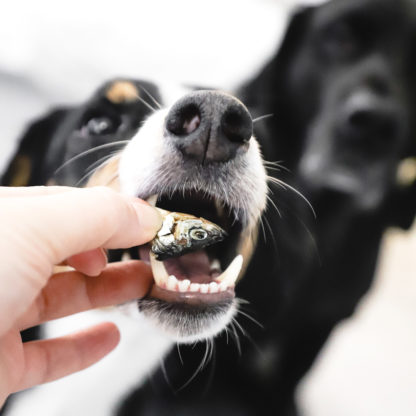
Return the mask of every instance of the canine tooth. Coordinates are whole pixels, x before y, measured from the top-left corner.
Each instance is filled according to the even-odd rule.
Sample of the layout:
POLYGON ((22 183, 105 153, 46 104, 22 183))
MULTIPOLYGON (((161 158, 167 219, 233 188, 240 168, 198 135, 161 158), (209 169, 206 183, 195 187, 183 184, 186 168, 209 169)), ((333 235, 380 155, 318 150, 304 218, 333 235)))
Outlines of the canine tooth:
POLYGON ((210 269, 213 270, 219 270, 219 271, 221 270, 221 266, 219 260, 217 259, 213 259, 211 263, 210 264, 210 269))
POLYGON ((219 285, 215 282, 211 282, 209 285, 209 292, 212 293, 217 293, 219 290, 219 285))
POLYGON ((192 283, 190 286, 189 290, 191 291, 189 292, 198 292, 200 288, 200 285, 197 283, 192 283))
POLYGON ((179 281, 178 285, 180 293, 181 292, 186 292, 188 289, 191 283, 189 280, 185 279, 186 280, 179 281))
POLYGON ((153 275, 155 281, 157 285, 161 287, 163 284, 167 282, 169 276, 167 271, 162 261, 157 260, 152 252, 150 252, 150 262, 153 275))
POLYGON ((209 284, 202 284, 201 283, 200 288, 201 293, 208 293, 209 289, 209 284))
POLYGON ((166 286, 168 290, 175 291, 177 286, 178 281, 174 275, 170 275, 167 280, 167 282, 166 286))
POLYGON ((132 258, 129 252, 125 252, 122 254, 121 261, 127 261, 132 259, 132 258))
POLYGON ((153 195, 148 198, 147 197, 147 201, 150 205, 155 206, 156 206, 156 203, 158 198, 158 194, 155 194, 153 195))
POLYGON ((235 283, 241 270, 243 262, 243 256, 241 255, 237 255, 231 263, 223 273, 214 280, 218 283, 222 283, 226 284, 227 287, 232 287, 235 283))

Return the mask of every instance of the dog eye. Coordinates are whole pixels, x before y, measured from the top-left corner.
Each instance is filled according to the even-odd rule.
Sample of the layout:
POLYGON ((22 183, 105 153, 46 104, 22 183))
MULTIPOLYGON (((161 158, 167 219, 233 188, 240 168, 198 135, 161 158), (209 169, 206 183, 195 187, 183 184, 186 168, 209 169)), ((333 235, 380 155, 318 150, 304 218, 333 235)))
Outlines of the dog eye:
POLYGON ((99 117, 94 117, 89 119, 84 125, 82 130, 86 135, 91 136, 95 136, 106 135, 111 134, 116 132, 119 126, 119 122, 116 120, 106 116, 101 116, 99 117))
POLYGON ((202 229, 194 229, 190 231, 190 237, 195 240, 202 240, 206 239, 208 235, 206 231, 202 229))
POLYGON ((340 22, 325 29, 323 36, 321 46, 325 55, 331 59, 346 59, 354 57, 359 48, 359 41, 352 27, 346 22, 340 22))

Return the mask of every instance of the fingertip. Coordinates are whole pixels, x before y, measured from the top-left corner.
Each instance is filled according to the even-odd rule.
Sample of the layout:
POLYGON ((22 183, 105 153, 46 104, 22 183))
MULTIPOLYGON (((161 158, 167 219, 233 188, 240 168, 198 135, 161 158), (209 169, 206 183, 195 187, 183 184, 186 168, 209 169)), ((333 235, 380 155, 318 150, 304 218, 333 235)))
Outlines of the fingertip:
POLYGON ((88 276, 97 276, 103 271, 107 264, 107 257, 105 251, 100 248, 91 250, 77 254, 68 258, 66 264, 72 267, 78 271, 88 276))
POLYGON ((58 338, 28 342, 24 344, 24 356, 25 370, 23 376, 13 391, 17 391, 40 384, 58 379, 86 368, 99 361, 112 351, 118 344, 120 340, 120 332, 116 325, 112 322, 105 322, 69 335, 58 338))
POLYGON ((141 236, 144 241, 150 241, 162 227, 162 223, 163 219, 159 211, 155 208, 146 202, 138 198, 132 198, 131 202, 135 210, 139 220, 139 224, 141 229, 141 236))
POLYGON ((94 328, 96 332, 95 336, 92 341, 97 343, 97 345, 104 347, 103 353, 104 353, 103 357, 109 353, 116 348, 119 343, 121 338, 121 334, 119 329, 115 323, 111 322, 105 322, 100 324, 94 328))

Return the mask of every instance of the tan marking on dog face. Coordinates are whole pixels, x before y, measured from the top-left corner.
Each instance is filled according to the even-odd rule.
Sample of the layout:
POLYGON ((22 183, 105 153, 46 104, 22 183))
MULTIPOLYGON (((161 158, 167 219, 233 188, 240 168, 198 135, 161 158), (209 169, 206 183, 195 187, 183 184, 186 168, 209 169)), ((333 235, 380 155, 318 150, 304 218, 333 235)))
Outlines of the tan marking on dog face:
POLYGON ((104 166, 100 168, 91 176, 86 185, 86 187, 99 186, 105 186, 110 188, 118 192, 120 191, 120 187, 118 171, 119 167, 119 156, 115 156, 106 162, 104 166))
POLYGON ((396 180, 398 184, 404 187, 410 186, 412 184, 416 181, 416 157, 410 157, 401 161, 398 167, 397 171, 396 180))
POLYGON ((119 104, 131 102, 137 100, 139 95, 139 91, 133 83, 126 81, 116 81, 109 87, 106 93, 106 98, 115 104, 119 104))
POLYGON ((13 174, 9 186, 15 186, 13 187, 22 186, 27 186, 29 182, 31 174, 32 165, 31 161, 29 157, 24 155, 19 155, 13 162, 12 168, 13 170, 13 174))
POLYGON ((244 275, 252 257, 255 248, 257 243, 258 235, 258 226, 257 224, 253 227, 248 228, 243 231, 237 248, 237 252, 242 255, 244 260, 242 268, 240 272, 239 281, 244 275))

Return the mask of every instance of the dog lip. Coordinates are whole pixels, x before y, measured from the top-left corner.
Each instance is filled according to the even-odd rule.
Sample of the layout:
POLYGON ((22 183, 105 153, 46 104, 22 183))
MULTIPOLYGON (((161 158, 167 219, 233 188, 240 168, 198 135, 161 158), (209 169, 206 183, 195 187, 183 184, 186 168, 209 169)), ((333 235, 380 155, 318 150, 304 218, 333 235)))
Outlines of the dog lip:
POLYGON ((233 288, 229 288, 225 291, 216 293, 209 293, 205 294, 198 292, 193 293, 191 292, 179 292, 167 290, 160 287, 155 283, 154 283, 148 294, 145 298, 154 298, 163 300, 172 303, 179 303, 186 304, 190 306, 204 306, 234 299, 235 293, 233 288))

